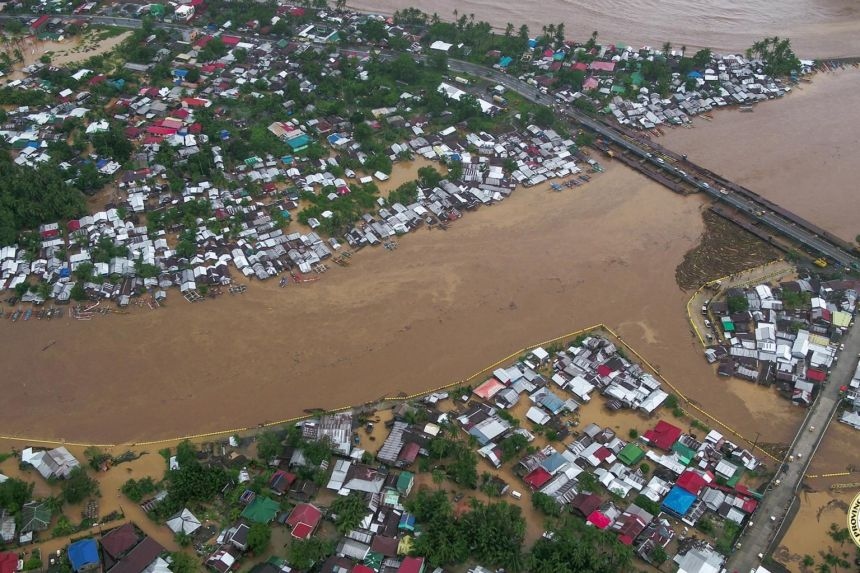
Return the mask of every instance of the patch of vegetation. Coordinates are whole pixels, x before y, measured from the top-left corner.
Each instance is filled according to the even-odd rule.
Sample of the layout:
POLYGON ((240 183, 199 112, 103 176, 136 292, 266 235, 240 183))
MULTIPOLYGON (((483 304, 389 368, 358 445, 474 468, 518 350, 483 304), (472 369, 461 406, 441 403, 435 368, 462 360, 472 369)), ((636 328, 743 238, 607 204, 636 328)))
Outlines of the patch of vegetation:
POLYGON ((156 484, 152 478, 147 476, 139 480, 130 479, 121 486, 122 493, 132 501, 139 504, 145 497, 155 492, 156 490, 156 484))
POLYGON ((330 507, 331 512, 335 515, 335 525, 338 533, 345 534, 356 528, 368 511, 367 505, 362 497, 355 493, 349 495, 339 497, 333 501, 330 507))
POLYGON ((79 503, 97 494, 99 490, 97 481, 89 476, 86 467, 79 466, 72 469, 69 473, 67 479, 63 480, 61 486, 63 499, 66 503, 73 504, 79 503))

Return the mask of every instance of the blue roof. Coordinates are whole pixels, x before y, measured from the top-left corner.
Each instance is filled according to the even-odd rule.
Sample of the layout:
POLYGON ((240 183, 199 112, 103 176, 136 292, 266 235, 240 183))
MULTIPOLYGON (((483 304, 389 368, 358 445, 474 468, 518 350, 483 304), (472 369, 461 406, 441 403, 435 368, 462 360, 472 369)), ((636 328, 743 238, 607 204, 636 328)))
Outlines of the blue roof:
POLYGON ((681 517, 685 515, 693 504, 696 499, 695 495, 677 486, 674 485, 662 503, 662 508, 667 511, 677 516, 681 517))
POLYGON ((563 408, 564 404, 564 400, 557 396, 551 392, 548 392, 540 398, 539 402, 552 413, 555 414, 559 412, 563 408))
POLYGON ((287 143, 294 151, 302 148, 306 146, 310 143, 310 137, 306 135, 301 135, 287 141, 287 143))
POLYGON ((688 79, 689 78, 702 78, 702 74, 700 72, 694 71, 692 71, 687 74, 688 79))
POLYGON ((94 539, 91 538, 78 541, 69 545, 67 552, 69 560, 74 570, 78 571, 87 566, 99 563, 98 544, 94 539))
POLYGON ((226 140, 230 138, 230 133, 228 130, 224 129, 225 130, 221 130, 219 135, 222 140, 226 140))
POLYGON ((333 144, 343 137, 338 133, 333 133, 327 137, 328 143, 333 144))
POLYGON ((500 67, 507 67, 511 64, 513 60, 512 58, 513 57, 505 56, 501 58, 499 63, 500 67))
POLYGON ((556 471, 568 461, 560 452, 556 452, 541 462, 540 466, 544 468, 548 472, 552 474, 556 471))
POLYGON ((528 42, 528 47, 533 48, 537 46, 537 40, 535 39, 529 39, 528 42))
POLYGON ((416 520, 415 516, 409 513, 404 513, 400 519, 399 525, 399 529, 405 529, 414 530, 416 520))
POLYGON ((183 78, 188 74, 188 70, 182 69, 174 69, 173 71, 173 75, 179 77, 183 78))

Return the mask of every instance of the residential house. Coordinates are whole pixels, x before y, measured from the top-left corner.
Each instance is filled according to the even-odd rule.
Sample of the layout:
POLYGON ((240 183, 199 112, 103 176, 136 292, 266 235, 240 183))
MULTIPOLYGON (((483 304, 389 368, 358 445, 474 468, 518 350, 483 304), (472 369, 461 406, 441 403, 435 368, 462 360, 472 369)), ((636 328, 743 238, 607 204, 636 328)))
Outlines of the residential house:
POLYGON ((301 503, 294 508, 287 519, 286 523, 291 529, 291 535, 297 539, 308 539, 312 536, 322 519, 322 513, 318 507, 308 503, 301 503))

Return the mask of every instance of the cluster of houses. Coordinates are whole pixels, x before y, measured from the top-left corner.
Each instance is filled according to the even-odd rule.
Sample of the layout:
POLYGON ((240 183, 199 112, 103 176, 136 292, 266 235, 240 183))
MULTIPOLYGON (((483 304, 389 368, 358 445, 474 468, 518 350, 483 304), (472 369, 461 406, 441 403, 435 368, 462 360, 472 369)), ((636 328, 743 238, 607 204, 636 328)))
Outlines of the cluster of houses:
MULTIPOLYGON (((762 73, 762 63, 736 54, 713 54, 701 69, 672 73, 667 87, 669 93, 660 93, 660 86, 645 77, 642 64, 665 58, 671 63, 679 61, 680 54, 662 52, 648 47, 637 49, 621 44, 589 47, 566 43, 560 49, 540 49, 535 43, 523 57, 531 63, 532 69, 519 78, 534 84, 560 101, 571 103, 582 97, 589 99, 605 114, 611 114, 620 124, 642 129, 652 129, 667 125, 681 125, 689 123, 693 117, 721 107, 736 105, 747 106, 770 99, 781 97, 791 90, 789 83, 762 73), (561 72, 579 72, 585 78, 580 92, 564 88, 553 89, 561 72)), ((798 73, 810 72, 813 61, 804 61, 798 73)), ((505 68, 511 63, 511 58, 501 58, 496 67, 505 68)))
MULTIPOLYGON (((408 468, 420 454, 426 455, 428 443, 439 433, 439 423, 453 421, 476 440, 477 453, 496 468, 501 467, 505 454, 504 442, 516 434, 533 443, 536 436, 523 425, 515 424, 505 412, 517 404, 522 393, 528 397, 525 419, 536 428, 551 429, 563 448, 551 443, 515 462, 514 472, 529 491, 543 493, 578 514, 595 527, 617 533, 621 542, 635 547, 638 554, 648 561, 657 547, 664 548, 675 538, 678 523, 693 527, 706 514, 740 525, 754 512, 761 496, 740 483, 744 472, 754 470, 759 463, 752 453, 712 430, 701 438, 662 419, 636 440, 625 441, 612 430, 591 423, 571 437, 570 425, 561 421, 561 417, 576 410, 595 390, 603 394, 609 403, 650 414, 667 398, 657 382, 620 356, 612 342, 592 335, 578 345, 552 355, 539 347, 515 365, 497 369, 489 379, 471 391, 472 400, 454 412, 440 413, 428 423, 410 424, 402 418, 395 422, 376 458, 396 468, 408 468), (549 369, 553 374, 549 379, 538 372, 549 369), (594 481, 583 479, 585 473, 594 481)), ((434 393, 423 399, 431 407, 450 397, 445 393, 434 393)), ((520 497, 513 484, 500 483, 499 491, 520 497)), ((694 553, 705 549, 689 547, 694 553)))
POLYGON ((707 336, 716 343, 705 350, 707 361, 718 364, 717 371, 720 376, 734 376, 753 382, 769 385, 773 384, 796 404, 806 406, 811 404, 822 385, 826 383, 831 369, 837 360, 842 338, 853 322, 857 298, 858 280, 821 281, 813 277, 780 283, 777 287, 763 284, 747 289, 731 288, 726 290, 724 300, 713 300, 701 310, 709 317, 705 324, 715 331, 707 336))
MULTIPOLYGON (((282 94, 288 82, 297 81, 307 92, 314 89, 293 57, 310 46, 295 42, 245 41, 236 36, 217 34, 230 51, 215 62, 198 62, 198 53, 214 35, 196 36, 173 60, 174 85, 167 87, 141 86, 137 93, 116 98, 109 109, 127 139, 135 143, 131 169, 123 170, 113 158, 94 155, 67 165, 69 169, 91 161, 102 175, 115 179, 117 190, 107 208, 76 220, 40 226, 37 257, 17 245, 0 247, 0 288, 13 288, 37 280, 49 284, 48 292, 29 292, 25 301, 69 303, 79 265, 93 264, 93 273, 83 285, 88 299, 113 299, 122 307, 144 292, 162 300, 172 285, 184 292, 232 284, 231 269, 260 281, 286 273, 294 275, 324 270, 325 260, 337 256, 343 239, 352 247, 374 245, 424 225, 447 224, 469 209, 503 200, 519 185, 532 186, 554 178, 567 178, 576 186, 589 179, 580 173, 575 142, 535 125, 500 136, 448 128, 425 132, 429 120, 421 116, 404 117, 416 96, 405 92, 398 106, 373 110, 372 129, 384 124, 408 130, 414 137, 389 147, 390 158, 395 161, 407 154, 432 160, 461 163, 462 178, 443 181, 435 188, 421 189, 413 205, 388 204, 382 199, 342 237, 321 237, 318 218, 308 218, 309 230, 290 232, 285 226, 299 207, 301 193, 325 194, 331 202, 351 193, 351 186, 389 179, 383 172, 363 176, 341 166, 338 158, 349 157, 363 164, 369 157, 351 135, 356 126, 341 116, 314 116, 312 108, 303 110, 313 119, 273 122, 267 130, 291 151, 279 157, 254 155, 226 163, 224 148, 235 135, 229 129, 207 134, 197 117, 202 111, 226 120, 228 111, 219 102, 236 97, 240 86, 266 84, 266 91, 282 94), (216 185, 209 180, 185 182, 181 189, 170 188, 165 167, 158 159, 161 148, 171 148, 180 164, 202 153, 215 172, 232 184, 216 185), (187 217, 162 227, 142 224, 140 219, 182 209, 190 202, 206 203, 209 217, 195 217, 194 253, 177 253, 178 231, 189 231, 187 217), (312 161, 300 155, 314 142, 330 147, 331 158, 312 161), (98 244, 108 240, 120 256, 94 257, 98 244), (201 78, 193 84, 186 80, 192 68, 201 78), (240 50, 247 56, 241 63, 235 60, 240 50), (141 276, 142 264, 151 269, 141 276)), ((40 108, 24 106, 10 113, 2 134, 17 154, 16 161, 32 165, 49 160, 48 144, 65 136, 59 128, 68 117, 85 121, 88 136, 112 130, 111 121, 89 119, 91 110, 79 105, 91 99, 91 88, 110 79, 83 68, 70 75, 78 89, 65 89, 53 104, 40 108)), ((33 89, 44 64, 37 65, 19 89, 33 89)), ((323 61, 331 73, 337 73, 341 55, 335 53, 323 61)), ((153 62, 167 59, 173 52, 162 47, 153 62)), ((281 105, 291 113, 296 104, 288 99, 281 105)), ((332 217, 332 211, 324 211, 319 218, 332 217)), ((444 92, 455 100, 455 91, 444 92)))

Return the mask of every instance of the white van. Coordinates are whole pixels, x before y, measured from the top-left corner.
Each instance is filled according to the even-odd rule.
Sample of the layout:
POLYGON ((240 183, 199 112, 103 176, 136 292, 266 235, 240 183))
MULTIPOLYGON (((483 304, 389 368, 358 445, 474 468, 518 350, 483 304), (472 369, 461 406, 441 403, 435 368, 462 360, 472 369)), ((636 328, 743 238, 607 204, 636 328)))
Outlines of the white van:
POLYGON ((511 496, 516 499, 520 499, 522 498, 522 494, 519 492, 515 490, 512 490, 511 492, 511 496))

